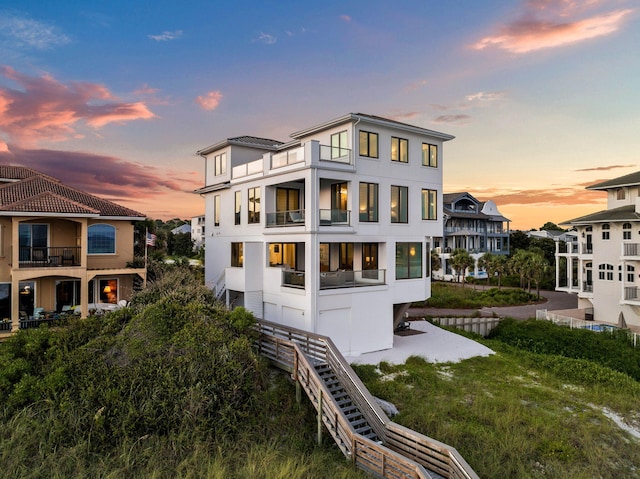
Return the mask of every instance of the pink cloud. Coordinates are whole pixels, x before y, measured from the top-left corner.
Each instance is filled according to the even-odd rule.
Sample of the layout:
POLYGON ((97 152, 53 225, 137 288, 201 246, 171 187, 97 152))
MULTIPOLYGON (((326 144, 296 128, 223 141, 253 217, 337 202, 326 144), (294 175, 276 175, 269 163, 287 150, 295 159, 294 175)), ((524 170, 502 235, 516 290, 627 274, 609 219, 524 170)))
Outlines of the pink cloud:
POLYGON ((526 3, 527 7, 521 19, 501 26, 496 32, 481 39, 471 46, 478 51, 491 47, 497 47, 513 53, 520 54, 547 48, 555 48, 611 34, 619 30, 625 20, 633 11, 632 9, 618 10, 603 13, 599 12, 591 12, 583 18, 576 18, 579 14, 596 6, 599 2, 593 1, 580 4, 567 0, 534 0, 526 3), (543 19, 540 15, 547 15, 543 19))
POLYGON ((584 189, 584 185, 577 185, 569 187, 555 187, 552 189, 525 189, 516 191, 500 189, 483 189, 482 192, 475 195, 479 200, 484 201, 490 199, 494 200, 499 206, 504 205, 529 205, 564 206, 592 205, 599 202, 602 202, 605 198, 601 192, 596 192, 584 189))
POLYGON ((9 66, 0 67, 0 74, 18 84, 19 89, 0 88, 0 132, 4 133, 15 143, 21 145, 33 145, 42 140, 59 141, 78 136, 78 128, 82 123, 98 128, 114 122, 122 122, 140 119, 148 119, 156 117, 142 102, 129 103, 120 101, 103 85, 86 82, 77 82, 61 83, 48 74, 37 77, 21 74, 9 66))
POLYGON ((217 108, 223 96, 219 90, 215 90, 209 92, 202 96, 198 96, 196 99, 196 103, 202 108, 206 110, 213 110, 217 108))
POLYGON ((455 123, 459 124, 462 123, 466 123, 472 118, 468 115, 462 114, 457 114, 453 115, 443 115, 436 117, 433 121, 436 123, 455 123))
POLYGON ((339 18, 343 21, 348 23, 352 20, 350 16, 345 14, 341 14, 339 18))

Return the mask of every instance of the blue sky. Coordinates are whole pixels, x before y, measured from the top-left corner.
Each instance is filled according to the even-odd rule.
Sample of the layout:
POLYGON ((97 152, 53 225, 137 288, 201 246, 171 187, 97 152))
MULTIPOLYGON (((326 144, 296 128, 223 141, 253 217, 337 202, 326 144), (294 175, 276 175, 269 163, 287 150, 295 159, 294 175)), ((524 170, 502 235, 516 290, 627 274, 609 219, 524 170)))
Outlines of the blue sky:
POLYGON ((204 164, 194 151, 222 139, 246 134, 285 140, 290 133, 350 112, 373 113, 457 136, 444 147, 444 192, 469 191, 480 200, 493 199, 515 228, 538 228, 547 221, 560 222, 604 207, 603 194, 584 191, 585 185, 636 171, 640 149, 640 54, 639 6, 636 0, 412 1, 269 2, 247 1, 116 1, 0 1, 0 162, 35 167, 70 184, 136 209, 153 218, 187 218, 204 212, 203 200, 191 192, 203 185, 204 164))

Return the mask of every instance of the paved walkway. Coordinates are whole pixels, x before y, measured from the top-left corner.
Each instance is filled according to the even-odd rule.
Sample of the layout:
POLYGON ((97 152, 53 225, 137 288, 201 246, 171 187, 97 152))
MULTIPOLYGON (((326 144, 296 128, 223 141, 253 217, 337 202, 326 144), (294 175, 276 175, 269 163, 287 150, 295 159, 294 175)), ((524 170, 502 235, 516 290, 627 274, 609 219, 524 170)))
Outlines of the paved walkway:
MULTIPOLYGON (((541 291, 540 296, 545 299, 540 303, 515 306, 483 308, 479 309, 453 309, 431 308, 409 308, 409 317, 424 317, 428 316, 432 317, 445 316, 470 316, 477 314, 484 316, 512 317, 518 319, 527 319, 536 317, 536 310, 545 309, 549 311, 576 309, 578 304, 577 295, 554 291, 541 291)), ((468 288, 473 286, 467 285, 468 288)))

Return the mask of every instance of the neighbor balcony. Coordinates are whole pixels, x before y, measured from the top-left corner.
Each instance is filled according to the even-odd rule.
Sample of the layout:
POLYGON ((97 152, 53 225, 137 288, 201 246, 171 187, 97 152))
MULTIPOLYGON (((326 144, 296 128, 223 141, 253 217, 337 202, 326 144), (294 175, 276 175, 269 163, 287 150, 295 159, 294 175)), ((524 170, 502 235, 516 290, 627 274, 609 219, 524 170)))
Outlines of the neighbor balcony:
POLYGON ((636 259, 640 257, 640 243, 622 243, 622 253, 623 257, 632 258, 636 258, 636 259))
POLYGON ((80 266, 80 247, 72 246, 60 246, 56 247, 20 247, 19 252, 19 268, 40 268, 70 266, 80 266))

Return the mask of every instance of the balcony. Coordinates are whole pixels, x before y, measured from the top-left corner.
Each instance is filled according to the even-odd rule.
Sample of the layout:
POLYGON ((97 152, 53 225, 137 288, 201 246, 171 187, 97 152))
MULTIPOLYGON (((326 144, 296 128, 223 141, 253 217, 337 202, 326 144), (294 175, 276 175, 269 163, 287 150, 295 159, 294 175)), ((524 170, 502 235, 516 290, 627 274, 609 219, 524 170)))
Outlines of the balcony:
POLYGON ((281 211, 266 214, 266 227, 289 226, 304 226, 305 222, 305 212, 302 208, 297 210, 281 211))
POLYGON ((379 270, 346 271, 320 272, 320 290, 343 288, 347 288, 362 287, 384 285, 386 282, 386 270, 383 269, 379 270))
POLYGON ((330 209, 319 209, 319 214, 320 226, 346 225, 350 225, 350 210, 330 209))
POLYGON ((352 159, 351 150, 346 148, 334 147, 326 145, 320 145, 320 152, 319 159, 322 161, 328 161, 347 164, 352 164, 352 159))
POLYGON ((634 286, 635 287, 624 287, 624 297, 625 301, 638 301, 640 297, 639 292, 639 288, 634 286))
POLYGON ((273 154, 271 161, 271 168, 274 169, 297 163, 302 163, 305 161, 304 148, 300 147, 291 150, 287 150, 279 153, 273 154))
POLYGON ((282 285, 295 288, 304 289, 305 287, 305 271, 282 270, 282 285))
POLYGON ((80 247, 72 246, 63 246, 59 247, 20 247, 19 252, 19 268, 40 268, 70 266, 80 266, 80 247))
POLYGON ((593 283, 591 283, 583 282, 582 292, 588 292, 592 293, 593 291, 593 283))
POLYGON ((640 256, 640 243, 623 243, 623 256, 626 257, 636 257, 640 256))

